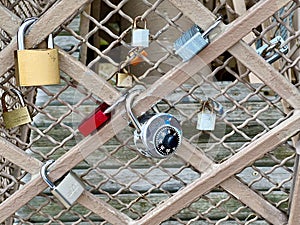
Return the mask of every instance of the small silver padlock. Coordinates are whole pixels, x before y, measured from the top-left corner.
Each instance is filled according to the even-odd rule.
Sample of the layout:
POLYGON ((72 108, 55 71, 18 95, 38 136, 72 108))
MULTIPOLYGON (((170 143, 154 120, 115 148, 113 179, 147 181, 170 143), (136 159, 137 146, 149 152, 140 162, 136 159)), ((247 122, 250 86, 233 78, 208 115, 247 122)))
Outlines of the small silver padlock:
POLYGON ((140 16, 139 16, 135 18, 133 24, 132 37, 132 41, 131 45, 135 47, 148 47, 149 45, 149 31, 147 28, 147 23, 146 19, 144 19, 140 16), (141 29, 137 28, 137 24, 139 20, 140 21, 144 22, 144 29, 141 29))
POLYGON ((265 44, 256 50, 256 52, 264 58, 267 62, 271 64, 272 63, 279 59, 281 56, 280 52, 283 54, 287 54, 288 52, 288 46, 286 45, 283 46, 284 41, 282 37, 281 36, 277 36, 270 41, 270 46, 269 44, 265 44), (277 51, 274 50, 276 49, 277 51))
POLYGON ((183 60, 184 61, 188 61, 206 47, 210 42, 208 35, 214 29, 215 29, 222 20, 222 19, 220 16, 213 25, 208 28, 205 32, 198 26, 195 24, 179 38, 176 40, 174 44, 175 54, 178 54, 183 60))
POLYGON ((182 130, 179 122, 173 115, 166 113, 159 113, 152 115, 140 122, 134 115, 132 112, 131 107, 133 98, 139 93, 135 91, 127 95, 126 102, 126 109, 128 116, 131 120, 136 129, 134 133, 134 141, 138 151, 142 154, 148 157, 161 158, 165 158, 175 153, 175 152, 180 145, 182 140, 182 130))
POLYGON ((211 131, 215 129, 216 115, 215 111, 214 113, 214 108, 210 106, 209 101, 204 101, 206 102, 203 102, 200 112, 198 115, 197 127, 195 127, 199 130, 202 130, 211 131))
POLYGON ((66 177, 62 180, 58 186, 55 186, 49 179, 47 175, 48 174, 47 170, 50 165, 54 163, 54 160, 48 160, 42 167, 40 172, 43 179, 48 185, 50 188, 52 194, 68 209, 72 206, 85 190, 84 184, 81 181, 72 171, 69 172, 66 177))

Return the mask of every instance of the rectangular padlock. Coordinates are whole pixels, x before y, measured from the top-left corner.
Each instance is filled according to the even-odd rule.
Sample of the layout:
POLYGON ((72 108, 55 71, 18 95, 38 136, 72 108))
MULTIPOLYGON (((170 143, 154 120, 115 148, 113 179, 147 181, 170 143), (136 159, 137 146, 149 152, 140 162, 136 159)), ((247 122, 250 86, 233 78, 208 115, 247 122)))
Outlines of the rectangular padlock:
POLYGON ((77 200, 81 195, 85 189, 84 185, 82 183, 76 175, 71 171, 67 174, 67 175, 60 183, 58 186, 51 190, 51 192, 66 208, 70 208, 77 200))
POLYGON ((48 172, 47 170, 50 165, 54 163, 54 160, 48 160, 42 167, 40 172, 43 179, 47 184, 50 188, 51 193, 68 209, 73 205, 82 194, 84 192, 85 188, 84 184, 82 182, 76 175, 76 174, 71 171, 67 174, 57 186, 48 178, 48 172))
POLYGON ((48 40, 48 49, 25 49, 24 40, 25 33, 30 26, 38 19, 36 18, 29 18, 21 25, 18 31, 18 49, 15 53, 16 82, 18 86, 37 86, 59 84, 60 82, 60 78, 58 58, 58 53, 57 49, 54 49, 54 43, 52 34, 49 35, 48 40))
POLYGON ((180 38, 175 41, 174 46, 175 50, 175 54, 179 55, 183 60, 184 61, 188 61, 203 49, 209 44, 209 39, 202 36, 202 31, 200 27, 196 25, 193 25, 190 29, 183 34, 180 38))
POLYGON ((131 74, 123 72, 122 74, 122 72, 118 72, 116 75, 116 86, 122 88, 129 88, 133 86, 133 79, 131 74))
POLYGON ((144 61, 142 57, 140 56, 139 55, 139 54, 145 57, 149 56, 148 55, 148 53, 147 52, 143 50, 143 51, 138 54, 134 52, 130 52, 129 55, 129 57, 133 57, 131 56, 136 55, 130 62, 130 65, 136 66, 137 65, 144 61))
POLYGON ((104 123, 110 119, 111 115, 111 111, 113 111, 118 104, 125 100, 127 93, 126 93, 120 97, 115 103, 110 106, 109 107, 106 103, 102 103, 98 108, 94 110, 94 112, 89 115, 86 119, 84 119, 78 127, 78 130, 85 136, 87 136, 95 131, 101 127, 104 123))
POLYGON ((135 47, 148 47, 149 45, 149 31, 147 28, 147 24, 146 19, 142 19, 142 18, 143 17, 139 16, 134 19, 132 34, 132 41, 131 45, 135 47), (139 20, 144 22, 144 29, 137 28, 137 23, 139 20))
POLYGON ((210 101, 209 100, 203 102, 200 113, 198 113, 197 127, 196 127, 198 130, 211 131, 215 129, 216 115, 215 111, 214 113, 214 108, 210 101))
POLYGON ((14 109, 10 111, 8 111, 5 100, 5 96, 9 93, 6 91, 4 92, 1 98, 1 103, 3 111, 3 119, 6 129, 10 129, 18 126, 26 124, 31 122, 32 120, 27 107, 25 104, 21 91, 18 90, 13 88, 11 91, 13 93, 18 97, 19 102, 21 106, 20 108, 14 109))
POLYGON ((200 130, 204 130, 211 131, 215 129, 216 114, 214 113, 210 113, 200 112, 199 114, 198 112, 198 116, 197 129, 200 130))
POLYGON ((210 43, 208 35, 212 30, 216 28, 219 23, 221 22, 221 18, 218 18, 215 23, 204 32, 203 31, 200 27, 195 24, 188 30, 179 38, 176 40, 174 44, 175 54, 179 55, 183 60, 183 61, 187 61, 189 60, 201 51, 210 43))
POLYGON ((82 121, 80 125, 78 127, 79 132, 85 136, 87 136, 93 132, 95 131, 109 119, 111 115, 110 113, 104 113, 104 112, 109 106, 105 103, 103 103, 95 109, 86 119, 82 121))
POLYGON ((288 46, 286 45, 282 46, 283 42, 284 44, 284 40, 281 36, 277 36, 270 41, 270 46, 269 44, 265 44, 256 50, 256 52, 264 58, 267 62, 271 64, 272 63, 279 59, 282 56, 277 52, 274 50, 276 49, 283 54, 287 54, 288 52, 288 46))

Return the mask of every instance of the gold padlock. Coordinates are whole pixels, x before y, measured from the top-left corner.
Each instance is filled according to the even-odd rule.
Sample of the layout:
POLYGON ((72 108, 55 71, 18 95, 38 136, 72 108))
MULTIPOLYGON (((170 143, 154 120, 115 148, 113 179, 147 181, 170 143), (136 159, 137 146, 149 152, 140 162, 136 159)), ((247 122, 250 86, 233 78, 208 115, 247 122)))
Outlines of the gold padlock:
POLYGON ((127 71, 125 68, 124 68, 116 74, 116 86, 122 88, 129 88, 133 86, 133 75, 129 72, 129 66, 127 71))
POLYGON ((60 82, 59 66, 58 59, 58 53, 57 49, 54 49, 54 43, 52 34, 49 35, 48 40, 48 49, 25 49, 24 41, 24 37, 27 30, 38 18, 27 18, 20 27, 18 31, 18 49, 15 53, 16 77, 16 81, 18 86, 37 86, 59 84, 60 82))
POLYGON ((22 94, 19 90, 15 89, 11 89, 11 92, 15 94, 18 98, 21 106, 22 107, 14 109, 10 111, 8 111, 5 100, 5 98, 8 93, 7 91, 3 93, 2 98, 1 96, 1 101, 3 112, 3 120, 7 129, 10 129, 15 127, 21 125, 28 123, 32 121, 27 107, 26 108, 25 103, 22 94))

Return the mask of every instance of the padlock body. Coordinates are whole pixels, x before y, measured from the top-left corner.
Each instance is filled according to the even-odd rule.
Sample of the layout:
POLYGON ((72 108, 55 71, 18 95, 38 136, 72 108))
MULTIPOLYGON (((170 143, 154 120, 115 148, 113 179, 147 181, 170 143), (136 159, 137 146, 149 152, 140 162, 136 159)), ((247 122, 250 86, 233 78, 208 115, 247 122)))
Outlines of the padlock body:
MULTIPOLYGON (((143 58, 138 55, 137 56, 133 58, 130 62, 130 65, 136 66, 137 65, 144 61, 143 58)), ((148 56, 148 53, 147 52, 143 50, 140 54, 146 57, 148 56)), ((131 52, 129 55, 130 57, 134 54, 136 53, 131 52)))
POLYGON ((106 114, 102 113, 109 107, 106 103, 103 103, 98 107, 84 120, 81 123, 78 127, 78 129, 84 136, 88 136, 90 134, 95 131, 108 120, 111 116, 111 114, 110 113, 106 114))
MULTIPOLYGON (((266 61, 271 64, 280 58, 281 58, 281 55, 277 52, 275 52, 275 50, 270 51, 272 52, 267 53, 266 58, 267 56, 266 61)), ((277 36, 271 40, 270 43, 271 44, 275 44, 279 42, 282 43, 284 43, 284 39, 280 36, 277 36)), ((264 45, 257 49, 256 52, 260 55, 262 54, 264 50, 268 48, 269 46, 268 44, 264 44, 264 45)), ((288 50, 288 45, 284 45, 286 46, 281 46, 278 50, 283 54, 287 54, 288 50)))
POLYGON ((199 27, 196 25, 194 25, 179 38, 176 40, 174 44, 175 54, 179 55, 183 60, 183 61, 187 61, 189 60, 205 48, 209 43, 208 37, 207 39, 203 37, 199 27))
POLYGON ((11 111, 5 112, 3 112, 3 120, 7 129, 10 129, 18 126, 23 125, 32 121, 28 110, 27 107, 21 107, 11 111))
POLYGON ((182 135, 182 130, 179 121, 175 117, 170 114, 166 113, 158 113, 153 116, 149 119, 142 125, 141 134, 139 135, 135 131, 135 137, 134 141, 137 148, 142 154, 148 157, 161 158, 165 158, 172 155, 176 152, 177 148, 181 143, 182 135), (159 132, 164 129, 169 130, 173 130, 175 135, 177 144, 175 148, 169 150, 158 147, 161 143, 159 132))
POLYGON ((116 74, 116 86, 119 87, 128 88, 132 87, 133 83, 133 80, 131 75, 126 73, 122 73, 120 72, 116 74))
POLYGON ((148 47, 149 45, 149 30, 147 29, 133 29, 132 34, 132 46, 137 47, 148 47))
POLYGON ((199 130, 211 131, 215 129, 216 114, 211 112, 200 112, 199 114, 198 112, 198 116, 197 127, 195 127, 199 130))
POLYGON ((76 201, 81 195, 84 192, 85 188, 83 184, 77 176, 71 171, 61 182, 58 186, 51 190, 51 192, 66 208, 70 208, 76 201))
POLYGON ((15 53, 16 77, 16 81, 18 86, 33 86, 52 85, 60 83, 60 79, 58 57, 58 53, 57 49, 27 49, 25 50, 17 50, 15 53))

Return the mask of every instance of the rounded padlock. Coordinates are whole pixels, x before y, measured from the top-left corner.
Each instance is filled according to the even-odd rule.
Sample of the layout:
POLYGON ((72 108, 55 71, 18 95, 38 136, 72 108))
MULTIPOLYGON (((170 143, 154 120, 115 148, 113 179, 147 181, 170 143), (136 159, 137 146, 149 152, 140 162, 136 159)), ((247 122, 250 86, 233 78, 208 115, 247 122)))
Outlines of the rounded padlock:
POLYGON ((65 176, 58 186, 55 185, 48 177, 48 167, 54 163, 54 160, 49 160, 42 166, 40 172, 41 176, 46 183, 50 188, 51 193, 67 208, 70 208, 76 201, 81 195, 84 191, 85 189, 84 185, 78 177, 71 171, 65 176))
POLYGON ((139 16, 135 18, 133 22, 132 39, 132 46, 137 47, 148 47, 149 45, 149 31, 147 28, 147 23, 146 19, 144 19, 140 16, 139 16), (140 21, 144 22, 144 29, 141 29, 137 28, 137 24, 139 20, 140 21))
POLYGON ((25 49, 25 34, 28 29, 36 22, 37 18, 34 17, 26 19, 19 29, 17 35, 18 49, 15 53, 16 79, 17 85, 22 86, 33 86, 52 85, 60 83, 60 79, 58 57, 58 53, 57 49, 54 49, 54 43, 52 33, 48 37, 48 49, 25 49))
POLYGON ((173 115, 166 113, 158 113, 151 116, 147 118, 140 122, 135 116, 132 112, 131 108, 133 99, 139 92, 131 92, 126 99, 126 110, 129 118, 136 129, 134 133, 134 141, 138 151, 142 154, 148 157, 161 158, 165 158, 174 154, 180 145, 182 140, 182 130, 179 122, 173 115))
POLYGON ((3 111, 3 120, 6 128, 9 129, 22 125, 26 124, 32 121, 28 109, 25 104, 21 91, 17 90, 19 89, 10 89, 11 92, 17 96, 21 107, 13 110, 9 111, 6 105, 5 98, 8 93, 8 91, 4 92, 1 98, 1 102, 3 111))

